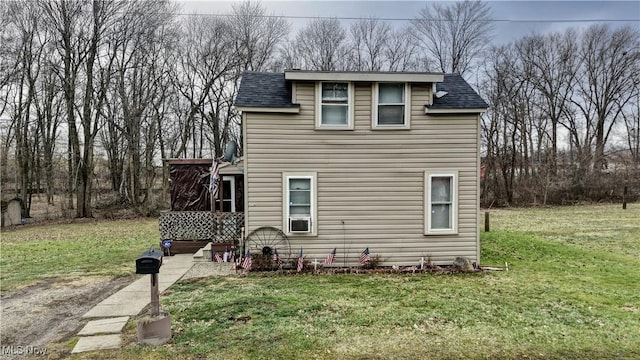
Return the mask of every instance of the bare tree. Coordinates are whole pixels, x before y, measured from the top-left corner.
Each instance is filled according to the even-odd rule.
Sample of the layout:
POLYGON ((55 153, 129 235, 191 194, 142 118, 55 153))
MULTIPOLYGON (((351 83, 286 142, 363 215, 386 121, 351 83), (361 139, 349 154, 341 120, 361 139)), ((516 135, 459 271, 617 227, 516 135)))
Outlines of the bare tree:
POLYGON ((298 49, 299 61, 300 67, 309 70, 323 70, 327 71, 340 70, 345 70, 349 68, 348 61, 350 57, 349 50, 346 40, 346 32, 340 23, 337 19, 314 19, 297 33, 294 45, 298 49))
POLYGON ((423 65, 427 62, 420 59, 418 55, 419 51, 419 44, 415 41, 416 38, 411 27, 406 27, 404 28, 396 29, 392 30, 388 37, 384 51, 389 71, 422 71, 427 70, 423 65))
POLYGON ((41 127, 39 127, 40 109, 38 105, 38 87, 43 67, 46 42, 42 36, 40 16, 37 7, 27 2, 12 2, 8 10, 11 15, 11 19, 7 25, 11 28, 14 38, 12 55, 16 66, 13 71, 14 77, 5 78, 13 81, 12 92, 8 93, 6 98, 9 105, 8 111, 11 119, 15 145, 16 160, 18 173, 18 188, 23 207, 22 211, 25 216, 30 216, 30 209, 32 190, 34 186, 39 189, 41 176, 39 164, 40 157, 41 127))
POLYGON ((631 160, 638 166, 640 166, 640 84, 636 87, 635 94, 635 98, 624 109, 621 114, 623 118, 625 127, 627 134, 626 140, 631 157, 631 160))
MULTIPOLYGON (((116 44, 112 52, 113 66, 116 79, 112 91, 112 101, 117 100, 118 110, 110 122, 111 137, 116 137, 121 134, 125 149, 123 163, 116 154, 110 155, 116 162, 112 167, 122 164, 122 174, 118 188, 122 197, 131 203, 134 208, 145 214, 149 212, 149 203, 154 202, 150 194, 155 176, 153 161, 158 133, 159 119, 152 115, 155 103, 165 101, 163 89, 168 85, 165 80, 168 72, 170 57, 166 56, 167 49, 166 42, 176 38, 166 29, 171 26, 172 12, 167 1, 148 2, 144 1, 129 1, 123 11, 123 15, 114 26, 115 31, 110 43, 116 44)), ((106 82, 110 82, 107 75, 106 82)))
POLYGON ((240 70, 261 71, 273 66, 274 56, 277 49, 277 45, 286 37, 289 31, 289 23, 282 18, 267 14, 265 8, 258 2, 246 1, 233 6, 232 16, 228 20, 228 24, 234 40, 234 45, 236 49, 236 56, 240 58, 240 70))
POLYGON ((593 25, 586 30, 582 37, 582 42, 579 55, 582 65, 582 74, 577 92, 578 98, 574 102, 580 110, 581 114, 589 123, 594 139, 593 168, 599 170, 606 166, 605 149, 614 125, 619 121, 624 108, 635 96, 634 90, 640 81, 640 33, 635 29, 628 26, 613 30, 605 25, 593 25))
MULTIPOLYGON (((104 2, 96 0, 91 2, 79 0, 70 0, 66 1, 47 1, 42 3, 45 21, 58 40, 55 45, 65 65, 61 77, 65 96, 67 123, 69 135, 69 190, 75 186, 76 204, 76 217, 92 217, 91 193, 94 162, 94 146, 96 135, 101 125, 101 109, 106 97, 108 86, 105 76, 110 70, 103 70, 103 66, 111 66, 101 62, 102 49, 105 45, 106 34, 110 29, 124 3, 114 1, 104 2)), ((70 196, 70 206, 72 201, 70 196)))
POLYGON ((515 45, 522 60, 525 65, 523 75, 535 88, 541 95, 543 102, 540 106, 545 118, 550 121, 550 132, 549 136, 551 144, 550 155, 550 172, 555 175, 558 149, 558 128, 564 117, 569 113, 568 109, 571 105, 570 101, 576 81, 579 63, 577 59, 577 35, 575 31, 569 30, 563 34, 557 33, 545 35, 534 35, 522 38, 515 45))
POLYGON ((473 68, 473 63, 479 57, 489 44, 493 28, 491 22, 491 12, 488 4, 480 1, 463 0, 465 1, 444 4, 434 3, 421 10, 418 17, 412 21, 418 40, 423 46, 428 56, 429 60, 435 62, 437 70, 448 73, 457 73, 464 74, 473 68))
POLYGON ((295 39, 286 39, 278 46, 276 59, 274 63, 273 70, 278 71, 282 71, 288 69, 298 69, 302 68, 302 61, 299 49, 297 48, 297 44, 295 39))
POLYGON ((351 60, 350 69, 358 71, 380 71, 384 69, 386 64, 385 53, 391 31, 391 27, 387 22, 374 18, 370 18, 357 21, 351 25, 350 30, 351 60))
MULTIPOLYGON (((179 157, 188 155, 187 151, 190 146, 192 150, 191 157, 201 157, 205 138, 202 114, 207 115, 206 105, 210 99, 226 82, 226 77, 238 67, 240 60, 234 53, 234 39, 231 35, 231 31, 227 22, 220 18, 200 17, 194 17, 187 20, 183 36, 188 40, 183 41, 179 49, 180 55, 177 67, 173 73, 173 86, 184 100, 182 109, 178 110, 179 116, 180 136, 176 153, 172 156, 179 157)), ((214 153, 221 155, 221 144, 213 144, 217 147, 214 153)))
POLYGON ((78 131, 76 124, 75 102, 76 98, 76 81, 82 60, 80 31, 88 26, 86 19, 81 17, 82 3, 69 1, 59 2, 50 1, 41 3, 43 10, 45 23, 58 40, 54 44, 63 62, 63 70, 59 75, 61 79, 65 100, 65 109, 68 129, 67 164, 68 175, 67 180, 68 209, 74 209, 73 196, 75 181, 75 169, 80 160, 80 145, 78 131))

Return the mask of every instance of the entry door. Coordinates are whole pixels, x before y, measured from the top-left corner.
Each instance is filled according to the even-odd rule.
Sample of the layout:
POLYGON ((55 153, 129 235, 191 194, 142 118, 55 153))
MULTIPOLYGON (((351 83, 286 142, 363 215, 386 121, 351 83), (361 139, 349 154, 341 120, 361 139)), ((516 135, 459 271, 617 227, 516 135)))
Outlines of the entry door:
MULTIPOLYGON (((232 176, 228 177, 223 176, 222 180, 222 195, 223 199, 222 210, 224 212, 236 212, 235 189, 235 177, 232 176)), ((220 209, 220 202, 217 198, 216 203, 216 210, 220 209)))

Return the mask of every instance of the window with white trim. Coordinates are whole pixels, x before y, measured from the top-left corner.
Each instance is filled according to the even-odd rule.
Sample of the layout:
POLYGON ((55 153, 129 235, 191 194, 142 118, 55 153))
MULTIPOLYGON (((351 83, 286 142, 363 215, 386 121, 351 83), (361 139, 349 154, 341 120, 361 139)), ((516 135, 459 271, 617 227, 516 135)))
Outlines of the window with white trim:
POLYGON ((409 128, 410 121, 409 117, 410 103, 410 86, 406 83, 375 83, 374 88, 373 128, 409 128))
POLYGON ((317 118, 316 125, 318 128, 337 129, 352 129, 351 102, 351 84, 347 82, 319 82, 316 89, 318 106, 317 111, 317 118))
POLYGON ((425 234, 429 235, 434 234, 457 234, 458 230, 457 222, 458 208, 458 171, 425 171, 425 234))
POLYGON ((316 193, 316 178, 315 173, 283 173, 284 211, 284 222, 283 226, 285 233, 295 235, 316 235, 315 223, 316 211, 315 205, 316 193))

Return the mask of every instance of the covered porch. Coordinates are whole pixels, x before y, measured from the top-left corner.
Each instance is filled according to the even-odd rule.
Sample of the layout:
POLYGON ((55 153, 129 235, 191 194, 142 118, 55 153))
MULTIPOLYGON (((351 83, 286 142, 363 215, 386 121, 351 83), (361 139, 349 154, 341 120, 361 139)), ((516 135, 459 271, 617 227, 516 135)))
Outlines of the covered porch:
POLYGON ((193 253, 210 242, 213 243, 213 251, 236 250, 243 236, 244 222, 244 187, 243 162, 241 158, 235 163, 218 163, 219 189, 217 198, 211 198, 210 186, 212 159, 168 159, 164 160, 169 168, 169 173, 171 209, 161 212, 159 219, 160 244, 166 255, 184 253, 193 253), (166 239, 171 241, 171 246, 167 247, 166 239))

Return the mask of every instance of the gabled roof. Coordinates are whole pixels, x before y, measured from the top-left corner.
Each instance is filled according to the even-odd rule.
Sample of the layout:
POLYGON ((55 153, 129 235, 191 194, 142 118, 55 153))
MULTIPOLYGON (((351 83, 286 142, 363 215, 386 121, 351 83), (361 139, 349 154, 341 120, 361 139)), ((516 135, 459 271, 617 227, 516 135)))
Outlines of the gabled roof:
MULTIPOLYGON (((235 102, 235 106, 241 110, 267 111, 298 112, 299 104, 292 103, 291 88, 290 81, 285 80, 285 73, 248 72, 244 72, 235 102)), ((436 82, 437 93, 446 92, 444 96, 434 97, 433 104, 425 107, 427 113, 449 113, 458 110, 465 112, 481 112, 488 108, 487 104, 459 74, 444 74, 444 82, 436 82)))
POLYGON ((427 107, 427 112, 433 112, 437 110, 474 109, 487 109, 488 105, 462 77, 460 74, 445 74, 443 82, 436 84, 437 93, 446 92, 446 94, 440 97, 434 96, 433 104, 427 107))
POLYGON ((280 73, 252 72, 247 71, 243 73, 241 82, 235 102, 236 107, 280 108, 298 108, 300 105, 291 103, 292 96, 291 91, 291 85, 285 81, 284 74, 280 73))

